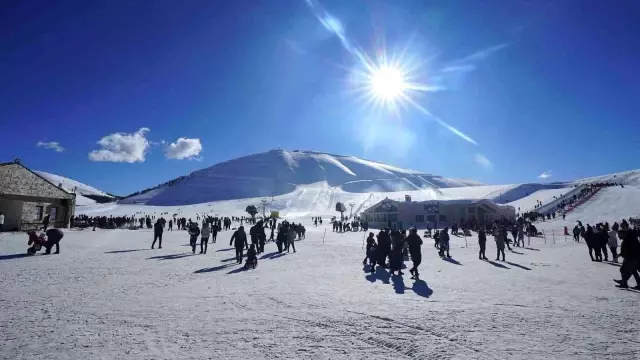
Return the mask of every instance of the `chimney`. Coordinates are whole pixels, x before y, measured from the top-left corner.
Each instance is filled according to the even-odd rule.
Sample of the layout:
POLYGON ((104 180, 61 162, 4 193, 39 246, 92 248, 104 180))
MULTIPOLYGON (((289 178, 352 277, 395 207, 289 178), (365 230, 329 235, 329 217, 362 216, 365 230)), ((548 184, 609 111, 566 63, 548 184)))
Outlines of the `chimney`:
POLYGON ((410 204, 411 200, 411 196, 409 195, 405 195, 405 202, 409 202, 410 204))

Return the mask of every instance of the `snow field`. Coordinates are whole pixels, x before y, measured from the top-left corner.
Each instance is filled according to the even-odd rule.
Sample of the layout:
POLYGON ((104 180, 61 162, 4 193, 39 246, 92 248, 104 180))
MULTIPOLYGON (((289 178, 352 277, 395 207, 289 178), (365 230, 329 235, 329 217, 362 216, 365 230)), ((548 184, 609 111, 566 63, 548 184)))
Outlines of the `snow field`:
MULTIPOLYGON (((0 239, 0 349, 0 358, 7 359, 204 359, 250 358, 255 359, 640 359, 640 319, 637 315, 638 292, 614 289, 611 279, 619 277, 617 265, 590 262, 585 244, 544 244, 542 239, 531 239, 531 245, 507 253, 507 262, 485 262, 477 259, 477 238, 452 238, 452 263, 438 258, 431 239, 424 239, 420 281, 410 280, 407 268, 404 277, 392 276, 382 269, 372 275, 363 271, 363 232, 336 234, 327 226, 316 228, 305 219, 307 239, 296 243, 297 254, 277 254, 275 243, 268 243, 256 270, 240 271, 228 242, 232 232, 221 232, 215 245, 210 244, 207 255, 191 255, 186 231, 164 232, 163 250, 150 250, 152 230, 65 231, 60 255, 21 257, 27 248, 25 234, 1 234, 0 239)), ((488 236, 487 257, 495 259, 494 239, 488 236)))

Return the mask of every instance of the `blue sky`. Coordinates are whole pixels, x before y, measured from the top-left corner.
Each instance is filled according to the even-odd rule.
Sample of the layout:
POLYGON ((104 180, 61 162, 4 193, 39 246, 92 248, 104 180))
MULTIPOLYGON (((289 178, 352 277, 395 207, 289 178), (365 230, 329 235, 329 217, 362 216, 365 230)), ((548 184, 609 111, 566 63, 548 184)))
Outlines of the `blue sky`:
POLYGON ((353 155, 446 176, 468 178, 489 183, 535 182, 543 172, 551 171, 551 182, 638 168, 640 164, 640 70, 640 4, 636 1, 388 1, 212 1, 2 1, 0 5, 0 162, 19 158, 31 168, 69 177, 121 196, 229 159, 278 147, 353 155), (363 70, 362 53, 377 61, 383 53, 400 60, 417 82, 430 88, 410 95, 414 103, 392 109, 371 106, 355 80, 363 70))

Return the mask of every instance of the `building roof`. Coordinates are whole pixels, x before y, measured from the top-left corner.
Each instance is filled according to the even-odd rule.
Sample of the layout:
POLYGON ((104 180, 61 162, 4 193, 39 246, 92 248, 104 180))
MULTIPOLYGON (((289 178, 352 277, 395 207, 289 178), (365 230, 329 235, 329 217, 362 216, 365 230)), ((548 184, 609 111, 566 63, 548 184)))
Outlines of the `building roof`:
POLYGON ((69 192, 63 188, 53 183, 44 177, 33 171, 24 165, 17 159, 12 162, 10 162, 0 163, 0 167, 4 166, 13 165, 18 165, 33 174, 47 183, 55 187, 65 193, 71 195, 75 196, 77 194, 70 192, 69 192))
POLYGON ((414 201, 409 202, 405 201, 388 199, 389 198, 382 200, 363 211, 364 212, 374 209, 378 206, 383 203, 393 203, 394 205, 409 204, 422 204, 426 205, 435 204, 458 205, 487 204, 493 206, 506 208, 514 206, 498 204, 493 201, 489 199, 456 199, 436 200, 414 201))

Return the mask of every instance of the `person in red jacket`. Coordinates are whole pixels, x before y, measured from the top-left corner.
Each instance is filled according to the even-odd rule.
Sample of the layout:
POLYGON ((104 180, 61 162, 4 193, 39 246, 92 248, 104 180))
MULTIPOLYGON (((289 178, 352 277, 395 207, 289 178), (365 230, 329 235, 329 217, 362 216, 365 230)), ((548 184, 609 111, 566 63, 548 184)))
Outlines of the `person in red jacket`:
POLYGON ((42 246, 44 246, 45 242, 44 234, 41 234, 41 236, 39 236, 32 230, 31 230, 27 232, 28 238, 29 236, 28 245, 30 246, 27 251, 29 255, 33 255, 40 250, 41 250, 42 246))

